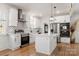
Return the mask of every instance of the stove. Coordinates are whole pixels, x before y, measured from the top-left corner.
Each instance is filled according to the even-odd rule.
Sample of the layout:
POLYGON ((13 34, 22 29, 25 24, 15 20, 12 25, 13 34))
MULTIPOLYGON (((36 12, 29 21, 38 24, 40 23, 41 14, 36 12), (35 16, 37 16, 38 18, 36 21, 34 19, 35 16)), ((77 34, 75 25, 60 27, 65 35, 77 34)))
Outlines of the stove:
POLYGON ((26 44, 29 44, 29 33, 24 33, 24 31, 23 30, 19 30, 14 33, 20 33, 21 35, 21 47, 26 44))
POLYGON ((21 33, 21 46, 26 45, 24 44, 29 44, 29 34, 23 33, 21 33))

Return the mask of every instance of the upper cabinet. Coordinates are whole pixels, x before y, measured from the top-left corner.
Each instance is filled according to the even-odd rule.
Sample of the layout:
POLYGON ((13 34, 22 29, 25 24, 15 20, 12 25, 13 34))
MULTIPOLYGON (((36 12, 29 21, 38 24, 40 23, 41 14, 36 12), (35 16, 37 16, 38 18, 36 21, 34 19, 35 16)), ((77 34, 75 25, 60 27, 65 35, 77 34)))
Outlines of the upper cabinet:
POLYGON ((8 13, 9 15, 9 9, 7 5, 1 4, 0 5, 0 20, 8 20, 8 15, 9 17, 8 13))
POLYGON ((57 16, 56 15, 55 20, 51 20, 51 23, 69 23, 70 21, 70 15, 64 15, 62 16, 57 16))
POLYGON ((9 15, 9 9, 8 5, 4 4, 0 4, 0 32, 1 36, 2 34, 6 35, 7 33, 7 27, 9 15))
POLYGON ((62 15, 64 16, 60 16, 56 17, 57 21, 57 22, 62 23, 66 23, 70 22, 70 16, 68 15, 62 15))
POLYGON ((9 26, 17 26, 18 18, 18 10, 16 8, 12 8, 12 6, 9 11, 9 26))

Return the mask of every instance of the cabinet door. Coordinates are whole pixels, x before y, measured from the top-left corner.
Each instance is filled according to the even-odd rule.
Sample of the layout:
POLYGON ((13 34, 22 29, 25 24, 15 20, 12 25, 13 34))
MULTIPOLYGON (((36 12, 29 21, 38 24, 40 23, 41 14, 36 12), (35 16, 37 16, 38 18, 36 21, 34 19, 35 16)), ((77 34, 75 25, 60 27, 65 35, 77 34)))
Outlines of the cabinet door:
POLYGON ((10 8, 9 13, 9 26, 17 26, 18 14, 18 10, 15 8, 10 8))
POLYGON ((68 15, 64 17, 66 18, 65 19, 67 23, 70 22, 70 16, 68 15))
POLYGON ((9 10, 7 6, 1 6, 0 4, 0 20, 7 20, 9 15, 9 10))
POLYGON ((34 43, 35 41, 35 37, 32 33, 30 36, 30 43, 34 43))
POLYGON ((15 37, 16 45, 18 48, 21 44, 21 35, 20 34, 16 34, 16 39, 15 37))
POLYGON ((15 35, 14 34, 10 34, 9 39, 9 48, 13 50, 17 47, 14 46, 16 46, 15 41, 15 35))
POLYGON ((0 20, 2 20, 2 9, 0 9, 0 20))
POLYGON ((20 45, 22 43, 18 42, 21 41, 19 39, 20 37, 14 34, 10 34, 10 39, 9 40, 10 44, 9 42, 10 46, 9 48, 13 50, 17 49, 20 45), (17 37, 16 38, 16 36, 17 36, 17 37), (18 37, 19 37, 19 38, 18 39, 18 37))
POLYGON ((8 48, 8 39, 6 35, 4 36, 5 35, 0 35, 0 51, 4 50, 8 48))

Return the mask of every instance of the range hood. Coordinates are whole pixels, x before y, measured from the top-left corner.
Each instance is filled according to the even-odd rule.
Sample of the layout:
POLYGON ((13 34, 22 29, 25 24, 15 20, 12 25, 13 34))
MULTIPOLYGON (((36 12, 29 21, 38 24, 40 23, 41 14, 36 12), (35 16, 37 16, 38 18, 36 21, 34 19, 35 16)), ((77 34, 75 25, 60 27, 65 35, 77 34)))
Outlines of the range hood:
POLYGON ((21 22, 26 22, 25 19, 25 15, 23 13, 22 9, 18 9, 18 21, 21 22))

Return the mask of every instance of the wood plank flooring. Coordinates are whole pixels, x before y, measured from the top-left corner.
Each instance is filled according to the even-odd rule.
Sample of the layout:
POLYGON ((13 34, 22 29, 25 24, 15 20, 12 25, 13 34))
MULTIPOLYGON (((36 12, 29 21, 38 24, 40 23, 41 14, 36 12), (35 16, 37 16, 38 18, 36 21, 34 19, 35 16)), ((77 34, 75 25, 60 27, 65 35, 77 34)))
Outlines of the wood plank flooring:
POLYGON ((58 44, 57 47, 52 54, 54 54, 56 56, 79 56, 79 44, 70 44, 60 43, 62 44, 58 44))
MULTIPOLYGON (((55 52, 51 52, 53 53, 49 56, 79 56, 79 44, 69 44, 61 43, 59 44, 58 44, 55 50, 53 51, 55 52)), ((40 53, 36 53, 35 46, 36 45, 32 44, 25 47, 21 48, 20 48, 14 51, 10 50, 5 50, 0 52, 0 56, 48 56, 40 53)))
POLYGON ((34 56, 36 54, 34 44, 31 44, 31 45, 24 47, 18 49, 13 51, 12 50, 8 50, 2 51, 0 53, 1 57, 2 55, 9 56, 34 56))

